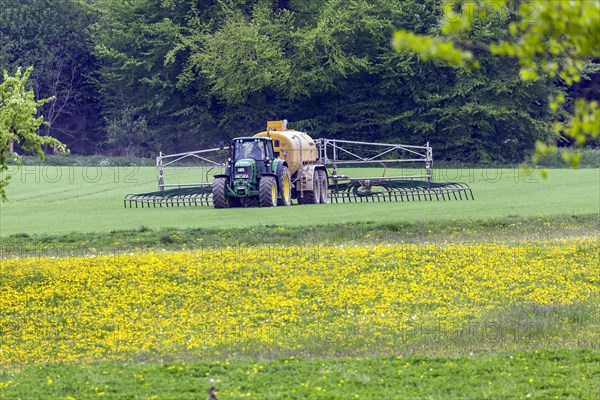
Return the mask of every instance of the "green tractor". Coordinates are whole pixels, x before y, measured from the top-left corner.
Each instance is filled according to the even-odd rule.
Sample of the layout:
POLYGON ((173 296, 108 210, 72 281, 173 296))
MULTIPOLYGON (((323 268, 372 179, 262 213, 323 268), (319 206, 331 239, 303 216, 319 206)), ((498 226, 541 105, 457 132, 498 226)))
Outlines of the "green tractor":
POLYGON ((291 176, 286 161, 277 157, 274 151, 272 138, 266 137, 245 137, 233 139, 231 143, 229 156, 224 174, 215 175, 212 190, 213 203, 215 208, 245 207, 259 207, 290 206, 292 198, 292 191, 291 176))

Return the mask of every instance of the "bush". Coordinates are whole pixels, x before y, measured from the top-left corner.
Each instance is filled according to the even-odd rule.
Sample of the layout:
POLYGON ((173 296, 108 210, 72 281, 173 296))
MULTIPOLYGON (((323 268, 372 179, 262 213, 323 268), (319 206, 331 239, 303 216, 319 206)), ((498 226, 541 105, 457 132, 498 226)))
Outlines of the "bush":
MULTIPOLYGON (((580 157, 579 168, 598 168, 600 165, 600 148, 586 148, 580 150, 580 157)), ((539 164, 541 167, 556 168, 562 168, 570 166, 562 159, 562 154, 569 149, 560 148, 558 152, 544 157, 539 164)))
POLYGON ((87 156, 75 155, 64 156, 56 155, 46 155, 45 159, 43 162, 32 156, 22 156, 22 165, 39 165, 64 166, 103 166, 107 167, 112 166, 155 166, 157 161, 153 158, 121 157, 111 157, 100 155, 87 156))

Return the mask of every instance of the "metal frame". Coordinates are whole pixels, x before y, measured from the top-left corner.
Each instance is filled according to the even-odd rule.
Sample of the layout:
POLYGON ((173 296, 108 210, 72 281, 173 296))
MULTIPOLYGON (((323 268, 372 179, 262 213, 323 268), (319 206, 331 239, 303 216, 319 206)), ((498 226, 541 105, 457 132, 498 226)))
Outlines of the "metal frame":
POLYGON ((229 150, 228 146, 208 149, 182 153, 170 154, 163 154, 161 151, 156 159, 156 165, 159 176, 158 179, 158 184, 159 190, 164 191, 165 188, 172 187, 180 188, 185 187, 193 187, 202 186, 208 183, 208 174, 212 169, 219 168, 225 169, 226 163, 221 163, 207 158, 207 155, 229 150), (190 169, 207 169, 206 174, 206 181, 194 183, 170 184, 165 184, 164 179, 164 172, 167 170, 188 170, 190 169), (197 162, 198 159, 207 164, 205 165, 187 166, 175 166, 176 163, 190 160, 197 162))
POLYGON ((338 164, 345 164, 371 162, 376 161, 399 162, 432 161, 432 151, 428 141, 425 146, 421 146, 367 142, 353 141, 333 139, 316 139, 315 142, 319 150, 319 158, 323 163, 338 164), (372 147, 380 147, 384 149, 370 157, 365 157, 353 153, 342 146, 351 144, 358 145, 364 145, 372 147), (393 151, 404 151, 417 156, 419 158, 387 159, 380 158, 384 155, 393 151), (340 152, 350 155, 354 159, 348 160, 344 160, 339 157, 340 152), (332 159, 328 155, 329 150, 333 153, 332 159), (424 154, 417 150, 425 150, 424 154))
POLYGON ((204 205, 208 206, 212 205, 212 185, 208 184, 200 186, 186 186, 187 193, 182 193, 179 188, 173 189, 161 190, 156 192, 136 194, 129 194, 125 196, 123 200, 125 208, 153 207, 195 206, 204 205))
MULTIPOLYGON (((399 179, 425 179, 430 183, 433 179, 433 173, 432 169, 433 163, 432 149, 428 142, 423 146, 368 142, 332 139, 318 139, 314 141, 317 145, 319 161, 318 162, 332 168, 334 182, 336 179, 338 165, 359 165, 372 164, 401 163, 405 163, 424 162, 426 174, 423 176, 398 176, 392 178, 399 179), (374 151, 374 155, 364 156, 356 153, 349 148, 353 145, 362 146, 367 146, 374 151), (384 156, 402 155, 403 154, 411 158, 385 158, 384 156), (346 160, 340 156, 347 156, 346 160)), ((362 179, 376 179, 374 178, 359 178, 362 179)))
POLYGON ((347 183, 330 185, 334 188, 330 190, 330 197, 331 201, 336 203, 369 202, 385 202, 389 201, 396 202, 412 201, 455 200, 474 200, 471 189, 466 183, 456 182, 434 183, 435 187, 431 187, 429 182, 423 181, 407 181, 397 180, 392 177, 365 181, 367 180, 354 179, 347 183))

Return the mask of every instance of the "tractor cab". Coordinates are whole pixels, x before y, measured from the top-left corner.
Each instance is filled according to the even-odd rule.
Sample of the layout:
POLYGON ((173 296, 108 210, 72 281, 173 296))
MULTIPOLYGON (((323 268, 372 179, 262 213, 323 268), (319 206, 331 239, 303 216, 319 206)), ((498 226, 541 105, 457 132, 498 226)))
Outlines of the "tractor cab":
POLYGON ((256 138, 252 137, 248 138, 239 138, 233 139, 231 159, 236 176, 242 173, 248 176, 242 179, 248 179, 255 182, 257 176, 260 176, 270 171, 271 164, 274 158, 273 147, 272 142, 270 138, 256 138))
POLYGON ((233 160, 236 161, 244 159, 252 159, 256 161, 269 161, 273 160, 273 148, 271 138, 261 138, 251 137, 249 138, 237 138, 233 140, 233 160))

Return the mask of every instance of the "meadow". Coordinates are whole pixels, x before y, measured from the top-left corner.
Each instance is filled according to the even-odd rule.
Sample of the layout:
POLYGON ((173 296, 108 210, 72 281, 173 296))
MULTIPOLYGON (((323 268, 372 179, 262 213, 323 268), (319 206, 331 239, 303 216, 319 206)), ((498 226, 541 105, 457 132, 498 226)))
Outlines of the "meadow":
POLYGON ((210 386, 217 387, 219 399, 416 399, 552 398, 593 399, 600 389, 600 277, 599 252, 600 172, 596 169, 569 170, 551 169, 546 181, 534 171, 524 175, 512 169, 438 170, 437 180, 467 181, 473 189, 475 201, 335 204, 267 209, 216 210, 206 207, 124 209, 123 194, 155 190, 155 171, 149 167, 74 167, 32 166, 13 172, 8 201, 0 207, 0 236, 3 257, 0 261, 0 398, 63 399, 113 398, 118 399, 204 399, 210 386))
POLYGON ((269 246, 135 253, 77 257, 14 257, 0 261, 2 324, 0 398, 95 398, 99 395, 116 398, 197 398, 199 392, 218 385, 222 398, 417 398, 523 398, 593 398, 599 383, 600 284, 597 238, 552 240, 517 245, 473 243, 310 246, 269 246), (281 382, 283 372, 291 375, 281 382))

